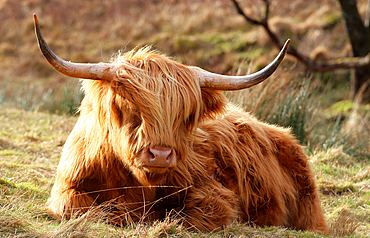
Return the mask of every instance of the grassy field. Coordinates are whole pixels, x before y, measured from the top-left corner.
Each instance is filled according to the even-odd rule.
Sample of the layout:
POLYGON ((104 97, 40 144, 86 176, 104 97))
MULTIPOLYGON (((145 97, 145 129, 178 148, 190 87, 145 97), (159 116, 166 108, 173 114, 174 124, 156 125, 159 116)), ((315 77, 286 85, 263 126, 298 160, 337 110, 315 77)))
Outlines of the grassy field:
MULTIPOLYGON (((171 220, 150 224, 139 224, 134 227, 119 228, 105 224, 99 217, 91 215, 65 221, 60 223, 49 217, 46 212, 44 207, 52 185, 56 169, 63 145, 76 120, 75 116, 64 116, 41 112, 29 112, 19 109, 3 108, 0 112, 0 176, 0 235, 15 237, 98 237, 102 236, 111 237, 149 236, 158 237, 168 236, 173 237, 232 237, 236 236, 257 237, 321 237, 313 233, 293 231, 274 227, 258 228, 240 224, 236 224, 221 232, 211 233, 191 232, 181 228, 181 220, 171 220)), ((325 149, 318 145, 328 143, 329 134, 324 135, 324 140, 315 145, 307 147, 307 152, 310 156, 312 167, 316 173, 318 185, 322 195, 322 205, 330 227, 330 236, 337 236, 366 237, 370 232, 370 173, 369 132, 356 133, 362 138, 350 138, 345 132, 335 132, 336 119, 323 119, 327 125, 319 127, 324 132, 336 133, 337 140, 325 149)), ((294 109, 303 102, 288 104, 290 113, 284 114, 279 106, 274 103, 264 103, 266 111, 276 110, 275 115, 282 114, 286 121, 295 116, 294 109)), ((245 93, 251 98, 255 97, 259 99, 267 97, 258 88, 245 93)), ((306 134, 303 140, 313 141, 312 132, 306 134)), ((321 115, 312 115, 304 120, 317 120, 321 115)), ((306 88, 303 83, 294 90, 302 91, 306 88)), ((308 103, 316 98, 309 96, 304 101, 308 103)), ((229 95, 233 99, 240 98, 240 95, 229 95)), ((346 123, 341 123, 341 131, 346 123)), ((289 95, 284 99, 289 101, 289 95)))
MULTIPOLYGON (((48 217, 44 207, 53 183, 62 147, 77 119, 74 114, 83 95, 78 81, 56 73, 43 58, 37 46, 33 30, 32 14, 37 13, 45 37, 54 51, 64 59, 79 62, 108 62, 117 51, 127 51, 139 45, 153 44, 155 48, 167 53, 179 62, 199 66, 214 72, 228 74, 244 74, 262 67, 279 52, 273 47, 262 29, 245 23, 228 0, 175 1, 171 0, 115 0, 109 1, 91 0, 87 5, 85 1, 65 0, 34 0, 12 1, 0 0, 0 32, 1 36, 0 45, 0 237, 167 237, 322 237, 312 233, 294 231, 273 227, 259 228, 237 223, 221 232, 207 233, 188 231, 181 227, 181 219, 121 228, 108 225, 95 214, 60 222, 48 217)), ((306 148, 322 197, 322 206, 329 225, 331 237, 369 237, 370 231, 370 105, 359 105, 351 99, 349 84, 351 73, 345 70, 321 74, 309 73, 291 57, 286 57, 282 66, 269 80, 251 89, 226 93, 228 98, 266 122, 293 128, 293 132, 306 148)), ((294 45, 302 52, 318 59, 350 56, 351 52, 337 0, 322 1, 318 0, 273 0, 271 4, 270 22, 272 29, 280 35, 282 41, 290 37, 294 45)), ((258 17, 263 13, 263 6, 259 0, 239 1, 249 14, 258 17)), ((360 15, 365 16, 367 0, 358 0, 360 15)))

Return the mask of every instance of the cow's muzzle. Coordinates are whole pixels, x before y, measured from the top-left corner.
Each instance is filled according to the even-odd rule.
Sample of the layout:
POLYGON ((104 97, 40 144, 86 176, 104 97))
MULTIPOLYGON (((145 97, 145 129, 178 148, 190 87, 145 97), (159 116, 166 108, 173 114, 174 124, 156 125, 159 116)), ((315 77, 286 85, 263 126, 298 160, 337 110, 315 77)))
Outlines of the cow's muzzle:
POLYGON ((171 148, 163 146, 156 146, 154 147, 149 147, 144 149, 139 157, 139 165, 145 170, 149 172, 158 173, 164 173, 170 168, 176 167, 177 163, 177 158, 175 150, 171 148))

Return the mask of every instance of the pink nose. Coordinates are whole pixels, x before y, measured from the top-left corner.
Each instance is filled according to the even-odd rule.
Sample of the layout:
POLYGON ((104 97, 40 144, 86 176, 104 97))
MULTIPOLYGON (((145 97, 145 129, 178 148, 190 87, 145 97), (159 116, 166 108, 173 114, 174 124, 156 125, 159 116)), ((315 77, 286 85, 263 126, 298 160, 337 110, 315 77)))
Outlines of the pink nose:
POLYGON ((170 148, 166 147, 162 147, 158 146, 159 147, 155 147, 149 148, 149 165, 154 166, 167 167, 171 167, 175 165, 174 163, 176 159, 175 160, 174 151, 170 148))

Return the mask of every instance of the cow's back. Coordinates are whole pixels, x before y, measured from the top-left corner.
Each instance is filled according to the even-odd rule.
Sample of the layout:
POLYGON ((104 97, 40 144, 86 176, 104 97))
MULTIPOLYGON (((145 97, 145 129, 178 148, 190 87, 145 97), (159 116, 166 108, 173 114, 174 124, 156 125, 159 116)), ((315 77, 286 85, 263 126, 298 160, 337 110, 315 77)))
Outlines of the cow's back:
POLYGON ((302 148, 291 134, 290 130, 261 122, 249 114, 233 106, 229 106, 223 115, 211 120, 206 121, 199 127, 203 134, 207 136, 207 140, 200 144, 200 147, 211 147, 213 157, 216 168, 212 176, 216 180, 234 192, 239 197, 240 219, 262 226, 269 225, 287 226, 295 229, 309 229, 315 231, 326 231, 327 227, 321 210, 319 198, 312 171, 302 148))

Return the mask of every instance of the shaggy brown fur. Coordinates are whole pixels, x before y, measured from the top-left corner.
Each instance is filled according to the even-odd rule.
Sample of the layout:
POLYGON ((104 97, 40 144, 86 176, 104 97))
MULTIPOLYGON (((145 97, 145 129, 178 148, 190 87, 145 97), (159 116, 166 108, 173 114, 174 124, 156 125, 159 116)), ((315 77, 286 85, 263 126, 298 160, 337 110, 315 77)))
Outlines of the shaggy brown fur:
POLYGON ((80 117, 65 145, 49 203, 49 210, 54 217, 61 219, 98 207, 107 214, 107 219, 114 223, 124 224, 140 221, 163 219, 172 209, 184 217, 184 225, 198 229, 212 231, 226 226, 237 220, 264 226, 272 225, 318 232, 327 232, 327 227, 322 212, 313 174, 301 147, 288 130, 260 122, 252 116, 229 104, 221 92, 209 89, 201 89, 192 68, 180 64, 147 49, 142 49, 119 56, 115 63, 120 65, 117 76, 110 81, 84 80, 83 85, 86 95, 80 107, 80 117), (165 146, 176 151, 177 165, 162 171, 154 172, 140 166, 137 161, 146 156, 145 149, 154 146, 165 146))

